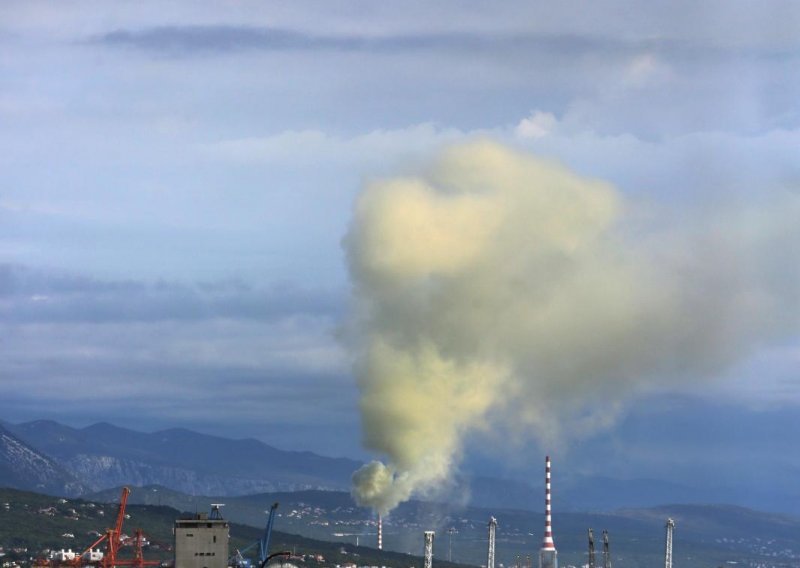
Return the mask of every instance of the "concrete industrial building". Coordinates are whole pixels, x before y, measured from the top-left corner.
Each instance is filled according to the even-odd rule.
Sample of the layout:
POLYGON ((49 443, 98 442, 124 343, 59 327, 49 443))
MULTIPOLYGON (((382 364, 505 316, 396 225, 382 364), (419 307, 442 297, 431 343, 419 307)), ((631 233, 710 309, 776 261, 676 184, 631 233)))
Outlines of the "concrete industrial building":
POLYGON ((221 517, 218 505, 213 505, 211 514, 201 513, 197 514, 191 519, 179 519, 175 521, 174 532, 175 568, 227 568, 229 552, 229 523, 221 517))

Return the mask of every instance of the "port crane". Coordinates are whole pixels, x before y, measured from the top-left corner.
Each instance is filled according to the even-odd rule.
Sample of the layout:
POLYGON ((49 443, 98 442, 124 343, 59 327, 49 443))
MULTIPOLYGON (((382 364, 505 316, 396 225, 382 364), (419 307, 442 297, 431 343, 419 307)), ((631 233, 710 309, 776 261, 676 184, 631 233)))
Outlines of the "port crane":
POLYGON ((270 559, 269 552, 269 547, 271 535, 275 514, 279 505, 276 501, 270 508, 268 515, 268 518, 264 533, 259 543, 259 568, 264 568, 269 560, 270 559))
POLYGON ((129 487, 123 487, 120 499, 120 503, 114 528, 107 531, 106 546, 106 553, 103 559, 103 567, 110 567, 115 566, 117 562, 117 554, 121 546, 121 541, 122 529, 125 517, 125 511, 130 491, 129 487))
POLYGON ((134 558, 118 559, 118 553, 122 545, 122 528, 126 516, 125 512, 130 491, 129 487, 123 487, 120 496, 120 501, 116 518, 113 528, 108 528, 105 533, 72 560, 62 564, 72 567, 78 567, 97 564, 103 568, 112 568, 116 566, 130 566, 141 568, 148 566, 158 566, 161 562, 144 560, 142 552, 144 537, 142 530, 137 528, 133 541, 134 551, 134 558), (105 541, 105 553, 95 550, 105 541))
POLYGON ((259 540, 252 543, 243 549, 239 550, 237 549, 233 555, 229 558, 229 564, 243 568, 250 566, 249 561, 245 559, 243 555, 257 545, 259 546, 258 561, 258 568, 264 568, 269 561, 275 557, 285 555, 289 553, 283 551, 269 554, 269 547, 271 538, 271 534, 275 516, 279 503, 275 502, 270 508, 268 512, 268 517, 264 532, 262 536, 259 540))
POLYGON ((73 566, 82 566, 86 564, 90 564, 96 561, 100 562, 104 567, 113 566, 116 559, 116 554, 121 544, 121 532, 124 521, 125 511, 130 491, 129 487, 123 487, 121 493, 117 516, 114 528, 110 528, 101 536, 72 561, 67 564, 73 566), (105 554, 99 554, 95 557, 95 548, 99 547, 105 540, 106 548, 105 554))

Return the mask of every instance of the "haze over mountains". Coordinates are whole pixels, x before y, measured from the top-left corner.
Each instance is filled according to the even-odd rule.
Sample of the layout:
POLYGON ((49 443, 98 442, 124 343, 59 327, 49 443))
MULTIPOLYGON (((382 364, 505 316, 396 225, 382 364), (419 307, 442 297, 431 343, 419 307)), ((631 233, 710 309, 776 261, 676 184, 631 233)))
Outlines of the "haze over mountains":
MULTIPOLYGON (((191 494, 244 494, 267 491, 307 489, 343 489, 348 487, 350 475, 360 463, 349 459, 324 457, 308 452, 294 452, 280 450, 255 440, 231 440, 180 429, 165 430, 152 433, 142 433, 101 422, 78 430, 52 421, 40 420, 17 425, 6 424, 6 428, 18 438, 45 455, 92 491, 127 484, 139 485, 158 484, 191 494)), ((76 494, 81 490, 65 492, 76 494)))
MULTIPOLYGON (((254 439, 234 440, 181 429, 144 433, 103 423, 77 429, 52 421, 38 420, 20 424, 2 423, 0 433, 0 485, 59 495, 80 495, 124 485, 159 486, 190 495, 236 496, 267 492, 315 489, 349 491, 351 475, 362 463, 356 460, 326 457, 309 452, 281 450, 254 439)), ((611 511, 626 507, 647 507, 675 503, 699 504, 720 503, 750 507, 755 509, 796 514, 798 498, 785 484, 752 486, 747 491, 733 484, 724 485, 727 473, 723 468, 717 477, 699 478, 695 484, 655 477, 622 478, 609 471, 607 475, 593 475, 576 472, 570 467, 559 467, 555 487, 559 511, 611 511)), ((434 498, 481 507, 497 507, 539 511, 542 504, 541 472, 534 472, 530 481, 511 478, 499 466, 494 476, 488 466, 474 463, 471 472, 454 481, 452 491, 434 498)), ((752 464, 743 464, 741 469, 746 470, 752 464)), ((679 462, 676 469, 687 465, 679 462)))

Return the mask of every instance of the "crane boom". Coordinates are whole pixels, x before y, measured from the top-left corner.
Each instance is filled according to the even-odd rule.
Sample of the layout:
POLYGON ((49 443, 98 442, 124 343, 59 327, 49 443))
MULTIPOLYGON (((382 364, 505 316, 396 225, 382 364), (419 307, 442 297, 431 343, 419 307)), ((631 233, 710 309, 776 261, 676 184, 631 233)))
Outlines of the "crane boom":
POLYGON ((82 560, 85 554, 91 551, 101 543, 108 537, 108 532, 100 537, 82 552, 76 556, 74 561, 69 562, 69 564, 75 566, 79 566, 82 564, 82 560))
POLYGON ((122 492, 120 498, 120 503, 118 513, 114 530, 118 541, 121 534, 124 518, 127 501, 130 494, 130 489, 127 487, 123 487, 122 492))
POLYGON ((119 507, 115 525, 113 529, 107 529, 106 549, 106 553, 103 559, 103 567, 108 568, 115 566, 117 562, 117 554, 121 545, 121 539, 122 529, 125 517, 125 511, 130 490, 128 487, 123 487, 121 494, 119 507))
POLYGON ((279 504, 276 501, 270 508, 267 522, 264 533, 260 541, 259 552, 259 568, 264 568, 269 560, 269 546, 275 514, 279 504))

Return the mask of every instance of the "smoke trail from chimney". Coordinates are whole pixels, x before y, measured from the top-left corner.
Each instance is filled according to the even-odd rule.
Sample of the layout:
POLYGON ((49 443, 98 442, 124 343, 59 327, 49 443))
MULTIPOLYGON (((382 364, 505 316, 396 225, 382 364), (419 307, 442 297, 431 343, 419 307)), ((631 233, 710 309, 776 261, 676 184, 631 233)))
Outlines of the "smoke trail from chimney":
POLYGON ((353 475, 353 495, 359 503, 385 514, 412 495, 432 491, 448 478, 459 460, 465 433, 501 426, 507 431, 532 432, 549 445, 613 422, 614 412, 590 403, 601 391, 614 391, 617 403, 638 387, 715 374, 760 344, 795 333, 800 317, 800 273, 789 252, 800 243, 800 207, 783 205, 780 212, 750 212, 729 224, 723 213, 696 229, 665 230, 647 226, 611 184, 579 176, 559 165, 485 140, 448 148, 420 175, 368 183, 357 202, 352 224, 344 240, 354 291, 352 317, 342 333, 354 356, 365 446, 387 458, 369 463, 353 475))

